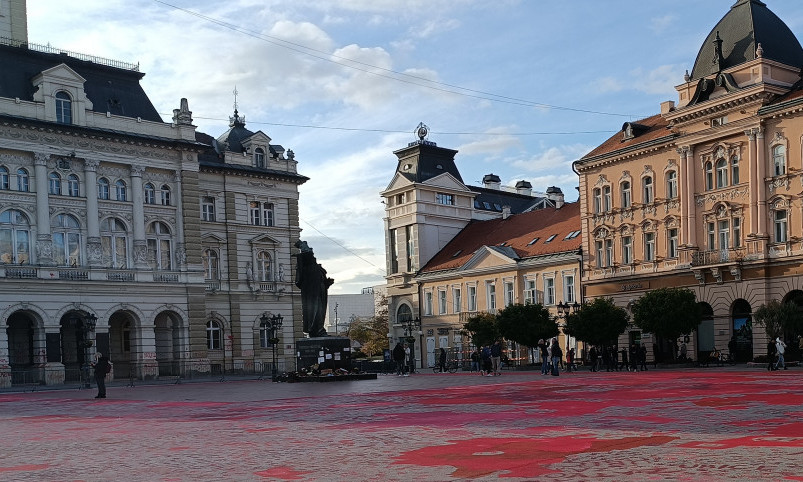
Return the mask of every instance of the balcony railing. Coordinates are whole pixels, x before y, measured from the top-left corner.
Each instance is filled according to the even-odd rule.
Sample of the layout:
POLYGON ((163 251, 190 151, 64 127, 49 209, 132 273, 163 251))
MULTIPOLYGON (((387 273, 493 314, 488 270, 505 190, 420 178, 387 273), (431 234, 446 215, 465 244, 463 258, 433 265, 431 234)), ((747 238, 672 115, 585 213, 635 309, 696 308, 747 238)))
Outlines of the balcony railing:
POLYGON ((37 270, 34 268, 16 268, 10 267, 5 269, 5 274, 6 278, 25 279, 33 279, 37 278, 37 270))
POLYGON ((58 272, 58 279, 63 280, 89 280, 89 273, 87 270, 75 269, 59 269, 58 272))
POLYGON ((215 291, 219 291, 221 285, 219 280, 207 279, 206 281, 205 279, 206 287, 206 291, 215 292, 215 291))
POLYGON ((127 282, 134 281, 135 277, 134 272, 122 271, 108 271, 107 274, 107 280, 112 281, 123 282, 127 282))
POLYGON ((720 250, 700 251, 692 253, 691 266, 702 266, 732 263, 743 260, 746 253, 746 249, 740 247, 720 250))
POLYGON ((259 286, 260 291, 265 292, 275 292, 276 290, 276 284, 273 282, 261 282, 260 281, 259 286))

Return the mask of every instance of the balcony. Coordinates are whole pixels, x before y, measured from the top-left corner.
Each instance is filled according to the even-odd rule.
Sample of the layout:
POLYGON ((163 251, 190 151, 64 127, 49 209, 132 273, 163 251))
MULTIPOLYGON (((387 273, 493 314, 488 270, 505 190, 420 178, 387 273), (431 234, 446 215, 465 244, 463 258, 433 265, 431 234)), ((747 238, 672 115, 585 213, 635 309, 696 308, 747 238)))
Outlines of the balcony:
POLYGON ((700 251, 691 253, 691 267, 709 266, 714 265, 736 263, 743 260, 747 252, 744 247, 720 250, 700 251))

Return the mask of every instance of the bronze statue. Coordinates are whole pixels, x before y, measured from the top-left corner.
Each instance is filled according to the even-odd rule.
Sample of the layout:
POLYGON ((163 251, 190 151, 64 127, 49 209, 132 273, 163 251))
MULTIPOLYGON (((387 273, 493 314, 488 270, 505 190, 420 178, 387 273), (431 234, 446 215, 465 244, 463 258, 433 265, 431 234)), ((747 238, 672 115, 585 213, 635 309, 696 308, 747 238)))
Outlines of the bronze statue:
POLYGON ((300 253, 295 255, 297 259, 296 279, 295 284, 301 291, 303 331, 311 337, 319 337, 328 336, 324 327, 328 294, 328 288, 334 283, 334 279, 326 277, 326 271, 317 261, 312 250, 305 241, 298 240, 294 246, 300 249, 300 253))

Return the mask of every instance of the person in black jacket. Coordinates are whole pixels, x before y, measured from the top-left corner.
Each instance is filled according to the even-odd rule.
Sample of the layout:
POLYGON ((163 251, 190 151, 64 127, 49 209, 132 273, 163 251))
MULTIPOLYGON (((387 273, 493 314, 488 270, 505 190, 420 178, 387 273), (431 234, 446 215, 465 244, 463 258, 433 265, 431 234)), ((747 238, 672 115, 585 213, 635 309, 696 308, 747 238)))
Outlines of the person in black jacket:
POLYGON ((110 360, 102 355, 102 353, 96 353, 97 360, 94 365, 94 375, 98 388, 98 395, 94 398, 106 398, 106 392, 105 379, 107 374, 111 372, 111 364, 110 360))
POLYGON ((397 376, 402 376, 404 373, 404 369, 406 357, 404 346, 399 341, 394 348, 392 353, 393 359, 396 365, 397 376))

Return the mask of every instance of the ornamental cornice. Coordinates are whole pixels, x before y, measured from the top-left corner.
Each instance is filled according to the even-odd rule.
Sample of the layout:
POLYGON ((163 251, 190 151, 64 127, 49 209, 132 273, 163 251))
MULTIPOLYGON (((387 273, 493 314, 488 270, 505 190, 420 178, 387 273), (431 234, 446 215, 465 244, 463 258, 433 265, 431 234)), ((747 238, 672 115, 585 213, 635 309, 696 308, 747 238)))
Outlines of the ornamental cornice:
POLYGON ((664 116, 672 127, 703 117, 709 117, 715 114, 756 103, 761 104, 765 103, 776 95, 781 94, 786 91, 781 88, 767 84, 756 84, 756 85, 736 91, 734 93, 713 99, 707 101, 693 106, 688 106, 678 109, 671 113, 664 116))
POLYGON ((677 148, 677 135, 673 135, 659 139, 660 142, 649 146, 617 153, 617 151, 594 158, 576 161, 574 165, 577 171, 580 172, 610 165, 620 162, 647 155, 664 150, 671 150, 677 148))
POLYGON ((694 196, 697 207, 705 207, 706 203, 714 204, 714 203, 722 201, 728 201, 738 199, 749 195, 749 186, 744 186, 718 192, 702 194, 694 196))

